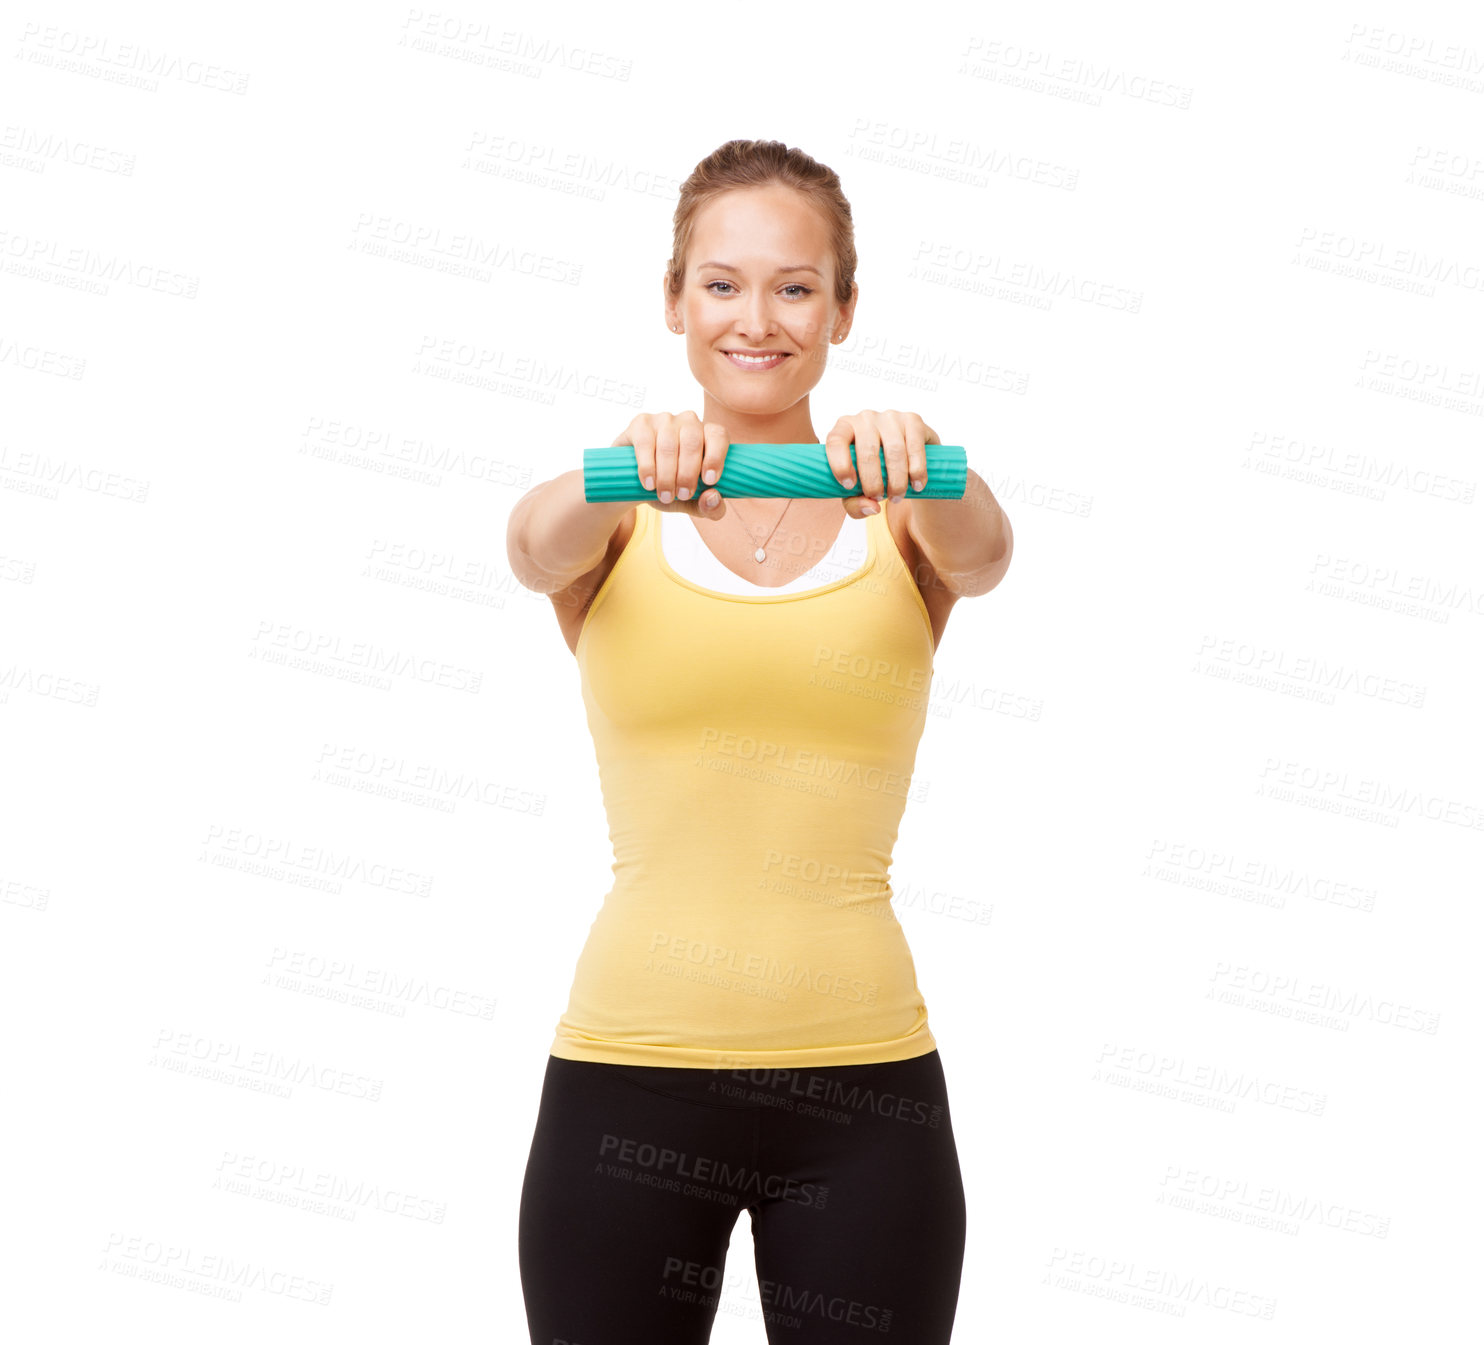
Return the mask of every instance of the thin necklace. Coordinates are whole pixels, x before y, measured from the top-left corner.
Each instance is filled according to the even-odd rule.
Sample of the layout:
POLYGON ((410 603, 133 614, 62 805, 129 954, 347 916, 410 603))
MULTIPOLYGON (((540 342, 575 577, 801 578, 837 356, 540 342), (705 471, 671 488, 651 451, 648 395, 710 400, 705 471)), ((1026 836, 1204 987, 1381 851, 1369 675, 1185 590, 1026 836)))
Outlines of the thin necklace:
MULTIPOLYGON (((753 554, 756 561, 762 563, 766 558, 766 547, 793 501, 791 498, 761 545, 757 546, 753 554)), ((739 516, 738 523, 747 530, 747 525, 743 524, 739 516)), ((729 509, 728 513, 735 512, 729 509)))

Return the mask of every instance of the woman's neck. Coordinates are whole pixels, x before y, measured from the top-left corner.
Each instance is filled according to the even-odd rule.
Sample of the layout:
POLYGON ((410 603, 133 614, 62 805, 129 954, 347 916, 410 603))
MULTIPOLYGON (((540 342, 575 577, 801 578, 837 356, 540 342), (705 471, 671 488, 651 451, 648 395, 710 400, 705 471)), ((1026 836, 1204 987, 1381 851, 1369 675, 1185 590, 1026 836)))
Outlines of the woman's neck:
POLYGON ((807 397, 783 412, 758 415, 742 412, 714 401, 708 392, 704 397, 702 417, 703 422, 715 422, 726 426, 730 443, 770 443, 781 444, 822 442, 817 436, 813 427, 807 397))

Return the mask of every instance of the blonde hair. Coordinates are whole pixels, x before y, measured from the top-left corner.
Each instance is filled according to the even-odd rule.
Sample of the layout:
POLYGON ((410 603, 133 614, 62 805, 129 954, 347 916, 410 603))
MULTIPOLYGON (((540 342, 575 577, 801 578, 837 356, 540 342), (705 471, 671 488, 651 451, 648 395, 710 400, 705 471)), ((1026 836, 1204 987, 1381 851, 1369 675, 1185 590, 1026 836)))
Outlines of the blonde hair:
POLYGON ((673 222, 673 250, 665 275, 665 289, 670 299, 678 299, 683 286, 687 254, 696 215, 701 207, 728 190, 777 184, 798 190, 820 210, 828 224, 835 261, 834 299, 845 305, 853 296, 857 261, 850 204, 843 193, 838 175, 802 150, 788 147, 782 141, 736 139, 726 142, 698 163, 681 188, 673 222))

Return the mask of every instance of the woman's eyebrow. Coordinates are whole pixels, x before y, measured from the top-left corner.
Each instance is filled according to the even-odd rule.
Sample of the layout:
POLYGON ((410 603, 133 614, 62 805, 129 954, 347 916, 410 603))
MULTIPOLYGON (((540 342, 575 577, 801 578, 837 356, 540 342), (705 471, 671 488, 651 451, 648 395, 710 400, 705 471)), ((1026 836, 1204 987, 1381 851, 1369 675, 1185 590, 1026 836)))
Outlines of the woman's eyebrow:
MULTIPOLYGON (((818 276, 822 275, 820 271, 812 265, 798 264, 778 267, 775 275, 794 271, 808 271, 818 276)), ((698 269, 702 267, 713 267, 734 272, 740 274, 739 268, 717 261, 706 261, 698 264, 698 269)))

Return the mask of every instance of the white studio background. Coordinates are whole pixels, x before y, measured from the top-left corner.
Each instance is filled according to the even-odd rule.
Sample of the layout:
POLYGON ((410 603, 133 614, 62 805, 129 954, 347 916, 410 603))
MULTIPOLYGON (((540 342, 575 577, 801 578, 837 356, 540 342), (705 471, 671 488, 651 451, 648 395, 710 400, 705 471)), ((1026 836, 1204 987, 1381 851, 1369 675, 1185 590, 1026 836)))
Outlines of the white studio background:
MULTIPOLYGON (((956 1340, 1267 1341, 1435 1339, 1472 1304, 1479 920, 1484 814, 1479 697, 1484 608, 1478 489, 1484 436, 1484 26, 1466 5, 932 5, 903 17, 856 10, 468 4, 442 11, 396 6, 7 5, 0 37, 0 983, 5 987, 3 1333, 14 1340, 525 1341, 515 1217, 547 1050, 612 860, 575 667, 548 605, 509 575, 505 523, 520 494, 610 441, 638 410, 701 409, 659 297, 678 182, 724 139, 783 138, 839 170, 857 218, 862 296, 854 331, 812 399, 817 426, 863 408, 917 410, 987 481, 1013 521, 1016 556, 1002 585, 952 613, 892 877, 951 1089, 971 1224, 956 1340)), ((713 1341, 763 1341, 747 1218, 739 1218, 713 1341)))

